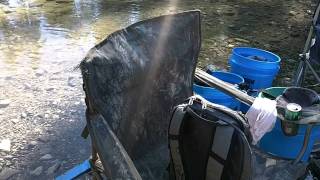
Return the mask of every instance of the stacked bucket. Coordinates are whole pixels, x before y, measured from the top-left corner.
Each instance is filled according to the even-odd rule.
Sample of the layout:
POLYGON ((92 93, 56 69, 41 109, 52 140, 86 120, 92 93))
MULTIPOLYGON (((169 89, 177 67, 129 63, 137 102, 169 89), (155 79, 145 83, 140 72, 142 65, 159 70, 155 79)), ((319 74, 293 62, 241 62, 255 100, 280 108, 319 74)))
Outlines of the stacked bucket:
MULTIPOLYGON (((258 96, 259 91, 263 89, 270 88, 272 85, 272 83, 278 73, 280 69, 280 62, 281 60, 279 56, 268 51, 263 50, 254 48, 238 47, 240 48, 234 48, 231 55, 229 63, 231 67, 231 72, 240 75, 244 78, 245 82, 249 89, 248 94, 255 97, 258 96)), ((241 104, 240 109, 244 113, 248 111, 249 108, 250 107, 244 104, 241 104)))
MULTIPOLYGON (((195 93, 200 95, 209 101, 218 104, 223 105, 230 108, 234 110, 238 110, 240 108, 241 104, 239 101, 232 97, 228 95, 227 95, 220 91, 214 88, 206 86, 206 85, 199 83, 195 84, 194 83, 193 89, 195 93)), ((236 74, 228 72, 218 71, 207 71, 208 73, 217 78, 223 81, 234 85, 237 86, 244 83, 244 79, 240 76, 236 74)))
POLYGON ((234 48, 229 62, 231 67, 231 72, 241 75, 245 80, 245 82, 249 85, 249 89, 254 90, 258 90, 268 88, 272 86, 272 83, 275 77, 278 73, 280 68, 280 61, 281 61, 280 57, 270 52, 261 49, 251 48, 240 47, 238 48, 234 48))
MULTIPOLYGON (((243 85, 247 87, 247 93, 252 96, 256 97, 258 96, 263 97, 260 90, 266 90, 268 94, 272 94, 276 97, 282 94, 285 88, 275 87, 271 87, 274 80, 280 69, 280 62, 281 60, 279 56, 273 53, 261 49, 245 47, 239 47, 233 49, 232 53, 229 60, 230 67, 230 72, 212 71, 208 71, 209 74, 221 80, 232 84, 237 87, 243 85)), ((275 127, 272 131, 266 134, 259 142, 258 147, 263 151, 281 158, 294 159, 297 157, 302 146, 306 129, 305 125, 300 128, 298 134, 295 136, 288 136, 284 134, 281 128, 281 121, 277 120, 275 127)), ((229 96, 218 90, 204 85, 195 83, 193 87, 194 92, 202 96, 211 102, 223 105, 234 110, 240 110, 245 114, 250 107, 244 104, 243 104, 234 98, 229 96)), ((320 128, 316 127, 312 132, 309 144, 305 153, 301 161, 307 161, 312 149, 315 140, 320 138, 320 128)))
MULTIPOLYGON (((253 96, 257 96, 260 89, 265 89, 271 87, 272 83, 280 68, 280 57, 270 52, 263 50, 254 48, 244 47, 233 48, 232 54, 229 60, 230 67, 231 67, 230 72, 215 72, 209 71, 208 73, 223 81, 230 83, 238 87, 243 84, 247 85, 249 89, 248 94, 253 96)), ((200 84, 194 84, 194 92, 202 96, 208 100, 214 103, 220 104, 235 110, 240 110, 245 113, 248 109, 247 105, 241 103, 235 99, 215 89, 210 87, 206 87, 200 84)))

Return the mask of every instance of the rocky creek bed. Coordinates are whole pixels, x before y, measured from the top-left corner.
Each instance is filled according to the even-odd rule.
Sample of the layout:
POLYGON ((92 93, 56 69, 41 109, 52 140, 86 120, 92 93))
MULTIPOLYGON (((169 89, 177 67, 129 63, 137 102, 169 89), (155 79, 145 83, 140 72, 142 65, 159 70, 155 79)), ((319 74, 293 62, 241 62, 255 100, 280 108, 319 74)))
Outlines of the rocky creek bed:
POLYGON ((314 0, 297 0, 293 1, 283 0, 273 1, 269 0, 215 1, 126 1, 80 1, 56 0, 12 1, 0 0, 0 146, 10 142, 10 150, 0 150, 0 179, 50 179, 88 158, 90 154, 90 142, 81 138, 80 134, 85 124, 84 110, 85 111, 84 97, 80 72, 74 69, 92 46, 117 29, 146 18, 189 9, 200 9, 202 13, 202 49, 199 59, 199 66, 204 67, 208 64, 214 64, 217 69, 228 69, 228 58, 233 47, 240 46, 252 46, 272 51, 280 55, 283 60, 281 70, 276 82, 277 85, 289 85, 297 63, 298 53, 302 50, 315 4, 314 0))

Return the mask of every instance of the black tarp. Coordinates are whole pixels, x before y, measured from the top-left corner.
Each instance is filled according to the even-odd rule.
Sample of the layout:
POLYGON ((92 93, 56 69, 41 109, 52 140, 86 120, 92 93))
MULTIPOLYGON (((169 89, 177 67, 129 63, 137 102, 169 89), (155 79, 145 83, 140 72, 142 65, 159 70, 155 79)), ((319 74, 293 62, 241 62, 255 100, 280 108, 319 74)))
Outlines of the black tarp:
POLYGON ((172 15, 162 16, 136 23, 126 28, 113 33, 100 43, 91 49, 80 65, 83 76, 86 94, 94 110, 103 116, 137 166, 136 163, 146 164, 138 170, 140 171, 147 167, 151 175, 147 177, 155 176, 154 162, 159 161, 164 165, 164 172, 169 159, 167 147, 167 131, 170 118, 173 107, 192 95, 192 91, 193 77, 200 48, 201 41, 200 32, 200 11, 190 11, 172 15))

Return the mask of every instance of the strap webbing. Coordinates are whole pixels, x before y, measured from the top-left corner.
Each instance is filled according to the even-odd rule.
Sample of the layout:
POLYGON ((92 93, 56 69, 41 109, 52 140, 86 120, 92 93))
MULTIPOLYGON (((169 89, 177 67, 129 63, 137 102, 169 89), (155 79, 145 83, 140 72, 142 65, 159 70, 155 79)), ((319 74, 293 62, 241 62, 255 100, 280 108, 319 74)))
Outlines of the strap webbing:
POLYGON ((213 140, 211 150, 212 152, 215 156, 209 156, 207 167, 206 179, 209 180, 220 180, 223 172, 224 167, 224 163, 227 159, 232 139, 234 131, 234 128, 229 126, 217 126, 216 129, 213 140))
POLYGON ((182 180, 184 179, 184 175, 183 164, 181 158, 181 156, 179 150, 179 142, 180 128, 185 114, 184 107, 185 106, 178 106, 175 111, 172 118, 170 125, 169 132, 169 142, 171 155, 174 167, 175 175, 176 180, 182 180), (171 137, 175 137, 176 138, 171 138, 171 137))

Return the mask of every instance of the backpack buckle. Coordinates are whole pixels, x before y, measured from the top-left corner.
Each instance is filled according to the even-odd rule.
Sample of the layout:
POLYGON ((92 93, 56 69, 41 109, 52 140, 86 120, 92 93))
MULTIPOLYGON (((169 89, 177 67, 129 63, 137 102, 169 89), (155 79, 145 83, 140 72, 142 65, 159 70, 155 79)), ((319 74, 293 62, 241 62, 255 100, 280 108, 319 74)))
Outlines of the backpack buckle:
POLYGON ((193 95, 195 96, 191 96, 189 99, 188 105, 193 105, 194 101, 196 101, 200 103, 201 103, 202 107, 202 109, 206 109, 207 107, 207 103, 208 101, 199 95, 193 95))

